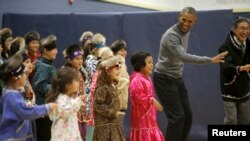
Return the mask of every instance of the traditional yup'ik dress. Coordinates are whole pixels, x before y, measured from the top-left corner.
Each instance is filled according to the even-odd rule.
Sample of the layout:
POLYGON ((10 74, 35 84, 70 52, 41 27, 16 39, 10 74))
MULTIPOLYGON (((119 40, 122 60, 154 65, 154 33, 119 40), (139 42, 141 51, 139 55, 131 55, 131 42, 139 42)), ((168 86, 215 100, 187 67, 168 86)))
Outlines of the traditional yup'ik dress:
POLYGON ((155 96, 153 85, 150 76, 146 76, 138 72, 134 72, 130 77, 130 97, 132 106, 131 117, 131 126, 130 137, 130 141, 163 141, 165 140, 162 134, 162 133, 158 127, 157 120, 157 114, 156 107, 152 104, 152 100, 155 96))
POLYGON ((32 131, 32 127, 31 120, 33 120, 48 114, 49 109, 49 105, 39 105, 35 106, 27 105, 25 101, 21 92, 16 90, 6 89, 5 89, 2 95, 0 102, 0 140, 3 141, 7 140, 24 141, 35 141, 34 136, 32 131))
POLYGON ((112 86, 108 85, 104 85, 96 88, 95 92, 94 103, 94 115, 95 127, 93 137, 93 141, 126 141, 124 129, 123 129, 121 123, 120 125, 119 119, 116 115, 117 111, 121 110, 120 109, 120 105, 119 101, 118 92, 116 88, 112 86))

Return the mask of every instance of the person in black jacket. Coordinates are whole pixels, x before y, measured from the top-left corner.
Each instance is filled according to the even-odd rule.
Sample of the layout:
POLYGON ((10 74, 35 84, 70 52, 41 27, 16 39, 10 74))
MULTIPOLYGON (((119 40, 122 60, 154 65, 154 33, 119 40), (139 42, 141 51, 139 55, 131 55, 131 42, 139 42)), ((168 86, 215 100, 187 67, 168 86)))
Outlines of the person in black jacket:
POLYGON ((233 24, 230 32, 223 45, 219 48, 219 52, 229 51, 225 58, 225 63, 221 63, 220 68, 220 84, 223 101, 225 114, 224 124, 249 124, 249 98, 250 92, 249 94, 250 83, 249 85, 250 80, 249 76, 250 64, 250 43, 249 39, 250 27, 250 23, 248 19, 240 17, 233 24))

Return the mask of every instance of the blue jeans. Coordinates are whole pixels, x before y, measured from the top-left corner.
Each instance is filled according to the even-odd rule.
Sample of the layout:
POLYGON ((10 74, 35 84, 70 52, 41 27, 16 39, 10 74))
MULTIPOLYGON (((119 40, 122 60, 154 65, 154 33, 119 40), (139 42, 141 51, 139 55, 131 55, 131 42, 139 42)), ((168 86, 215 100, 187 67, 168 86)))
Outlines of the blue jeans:
POLYGON ((155 72, 153 78, 154 86, 159 99, 164 108, 165 113, 167 116, 168 121, 167 130, 165 136, 165 140, 170 141, 184 141, 186 140, 191 128, 192 122, 192 112, 191 110, 187 92, 184 82, 182 78, 178 79, 175 79, 170 77, 166 75, 160 74, 155 72))
POLYGON ((224 120, 224 124, 229 125, 235 125, 240 124, 238 125, 245 124, 249 124, 249 100, 245 100, 247 101, 235 102, 227 101, 223 101, 225 114, 224 120))

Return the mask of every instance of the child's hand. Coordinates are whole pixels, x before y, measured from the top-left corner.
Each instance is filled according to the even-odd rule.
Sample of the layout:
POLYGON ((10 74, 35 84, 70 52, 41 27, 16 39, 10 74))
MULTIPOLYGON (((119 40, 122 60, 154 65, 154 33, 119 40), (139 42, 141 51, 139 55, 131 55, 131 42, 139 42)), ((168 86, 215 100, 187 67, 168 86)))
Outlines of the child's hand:
POLYGON ((116 114, 117 117, 123 115, 127 114, 124 112, 118 111, 116 114))
POLYGON ((155 106, 158 111, 162 111, 163 109, 162 105, 154 98, 152 101, 152 102, 155 106))
POLYGON ((33 107, 33 105, 31 101, 26 101, 26 106, 29 107, 33 107))
POLYGON ((58 107, 59 106, 55 103, 49 103, 49 104, 51 111, 53 111, 57 109, 58 107))
POLYGON ((82 94, 84 95, 80 95, 79 97, 82 101, 86 101, 85 100, 87 96, 86 94, 82 94))

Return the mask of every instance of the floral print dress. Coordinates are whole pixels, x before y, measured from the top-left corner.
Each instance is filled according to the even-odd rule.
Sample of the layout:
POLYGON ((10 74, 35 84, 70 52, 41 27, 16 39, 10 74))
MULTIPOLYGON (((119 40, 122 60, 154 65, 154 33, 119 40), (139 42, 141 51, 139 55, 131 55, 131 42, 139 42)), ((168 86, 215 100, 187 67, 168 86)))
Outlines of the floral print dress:
POLYGON ((70 97, 65 94, 59 94, 58 99, 57 97, 56 103, 58 104, 58 108, 57 111, 54 112, 49 115, 50 119, 53 121, 51 129, 51 141, 82 141, 78 125, 77 113, 82 105, 84 104, 82 100, 79 98, 78 97, 76 98, 75 99, 70 97))

